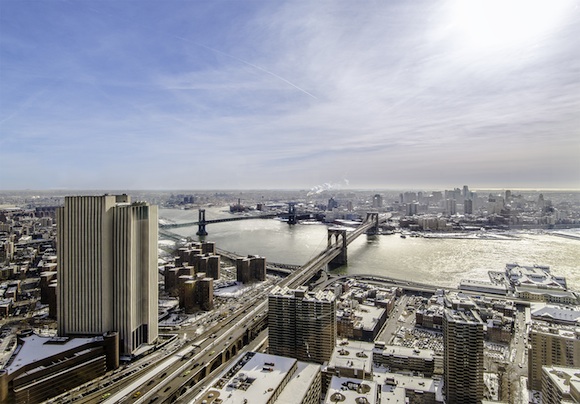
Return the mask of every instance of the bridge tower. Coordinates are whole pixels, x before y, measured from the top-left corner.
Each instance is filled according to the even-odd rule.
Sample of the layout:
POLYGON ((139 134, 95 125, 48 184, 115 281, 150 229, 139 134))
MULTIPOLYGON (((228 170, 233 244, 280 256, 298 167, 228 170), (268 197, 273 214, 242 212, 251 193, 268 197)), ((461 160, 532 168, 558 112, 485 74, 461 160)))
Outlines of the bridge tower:
POLYGON ((374 222, 374 226, 370 228, 367 232, 368 235, 374 235, 379 233, 379 213, 377 212, 367 212, 365 222, 368 222, 372 221, 374 222))
POLYGON ((206 223, 207 225, 205 214, 205 209, 199 209, 198 232, 197 230, 196 235, 203 236, 207 236, 208 234, 206 230, 206 223))
POLYGON ((329 267, 333 269, 347 264, 347 232, 345 229, 329 228, 328 231, 327 242, 328 240, 327 247, 329 248, 334 245, 335 245, 341 248, 341 252, 329 263, 329 267))
POLYGON ((294 202, 290 202, 288 205, 288 224, 291 225, 295 225, 297 222, 297 218, 296 214, 295 203, 294 202))

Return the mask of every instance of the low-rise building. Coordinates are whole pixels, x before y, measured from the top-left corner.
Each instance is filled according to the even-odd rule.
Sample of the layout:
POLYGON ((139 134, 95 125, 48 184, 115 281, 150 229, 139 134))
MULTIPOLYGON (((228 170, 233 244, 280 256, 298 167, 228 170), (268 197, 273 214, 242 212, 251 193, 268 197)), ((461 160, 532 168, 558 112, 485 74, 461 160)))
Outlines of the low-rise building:
POLYGON ((530 306, 530 314, 532 320, 539 320, 546 321, 558 324, 573 325, 580 326, 580 310, 576 307, 565 307, 551 304, 539 303, 532 303, 530 306))
POLYGON ((245 403, 260 404, 281 403, 314 404, 319 402, 321 387, 320 366, 297 361, 296 359, 260 353, 250 352, 241 356, 225 371, 212 382, 209 388, 205 389, 193 402, 208 404, 216 403, 225 404, 234 404, 245 403))
POLYGON ((108 333, 102 336, 86 338, 50 337, 41 337, 29 331, 21 333, 18 337, 18 346, 13 356, 0 372, 0 403, 37 403, 62 393, 81 384, 100 376, 111 370, 116 369, 119 365, 119 339, 117 333, 108 333))
POLYGON ((349 403, 353 403, 376 404, 380 403, 379 396, 379 387, 376 382, 368 380, 354 379, 336 376, 331 379, 330 384, 325 397, 324 403, 327 404, 342 402, 349 403))
POLYGON ((552 366, 542 366, 542 403, 547 404, 580 403, 580 368, 572 368, 552 366))
POLYGON ((431 377, 434 372, 436 362, 438 357, 433 350, 427 349, 417 349, 400 346, 390 345, 386 345, 381 342, 377 342, 372 350, 373 362, 377 364, 388 368, 395 371, 415 372, 422 374, 427 377, 431 377))
POLYGON ((381 403, 431 404, 443 403, 443 385, 441 381, 429 378, 393 373, 375 369, 374 376, 374 380, 380 385, 380 393, 381 403))
POLYGON ((373 357, 372 352, 374 344, 366 342, 344 340, 335 348, 327 365, 323 367, 323 385, 322 389, 325 393, 330 383, 330 379, 334 376, 341 377, 345 377, 357 379, 372 379, 373 357))
POLYGON ((574 292, 562 289, 530 287, 524 286, 517 286, 515 289, 515 293, 516 297, 521 299, 539 302, 544 302, 562 304, 574 305, 578 304, 578 297, 574 292))

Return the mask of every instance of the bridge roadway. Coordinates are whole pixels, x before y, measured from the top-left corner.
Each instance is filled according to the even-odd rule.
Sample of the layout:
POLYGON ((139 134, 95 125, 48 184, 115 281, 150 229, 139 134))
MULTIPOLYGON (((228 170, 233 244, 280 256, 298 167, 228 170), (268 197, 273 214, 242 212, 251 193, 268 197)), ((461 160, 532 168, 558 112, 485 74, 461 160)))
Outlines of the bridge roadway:
MULTIPOLYGON (((206 220, 202 223, 208 224, 228 222, 235 221, 257 219, 269 219, 274 218, 280 216, 279 214, 264 214, 266 215, 252 216, 241 216, 229 218, 206 220)), ((160 224, 159 227, 161 229, 168 229, 186 227, 195 226, 201 224, 197 220, 196 222, 174 223, 170 223, 160 224)))
MULTIPOLYGON (((297 270, 298 270, 302 267, 299 265, 295 265, 289 264, 277 263, 268 261, 266 262, 267 268, 266 266, 267 271, 280 274, 286 276, 297 270)), ((242 257, 239 255, 216 247, 216 253, 223 257, 225 257, 235 262, 238 258, 242 257)))
MULTIPOLYGON (((304 265, 297 271, 290 276, 281 281, 280 285, 295 288, 306 283, 315 276, 320 269, 324 268, 336 257, 342 253, 342 243, 333 243, 325 250, 320 253, 304 265)), ((353 232, 347 232, 346 245, 351 244, 355 239, 375 226, 377 224, 372 220, 366 220, 359 225, 353 232)), ((386 220, 388 216, 379 219, 379 223, 386 220)))
MULTIPOLYGON (((194 340, 187 343, 176 352, 168 352, 152 363, 143 365, 128 378, 116 382, 98 381, 97 386, 85 387, 86 393, 69 400, 90 403, 102 402, 109 404, 121 402, 146 403, 156 402, 161 403, 169 403, 177 401, 180 397, 198 388, 199 384, 224 366, 248 344, 262 334, 267 327, 267 296, 270 290, 264 290, 252 301, 247 303, 194 340)), ((280 286, 295 288, 306 283, 342 251, 342 244, 335 243, 313 258, 300 269, 295 271, 279 283, 280 286)), ((375 221, 367 220, 347 236, 348 244, 375 225, 375 221)))

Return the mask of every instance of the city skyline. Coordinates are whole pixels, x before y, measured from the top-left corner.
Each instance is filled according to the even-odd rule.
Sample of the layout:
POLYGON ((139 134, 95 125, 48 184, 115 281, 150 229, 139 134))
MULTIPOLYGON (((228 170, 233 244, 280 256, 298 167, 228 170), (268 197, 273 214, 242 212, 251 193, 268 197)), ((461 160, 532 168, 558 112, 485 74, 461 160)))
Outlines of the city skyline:
POLYGON ((564 0, 547 4, 540 1, 476 2, 468 9, 459 2, 448 0, 435 4, 424 2, 410 4, 400 1, 356 5, 346 2, 242 2, 180 3, 144 2, 138 9, 133 2, 1 2, 0 28, 0 188, 5 189, 314 189, 329 184, 346 189, 434 189, 468 184, 475 189, 578 189, 580 182, 580 76, 580 11, 577 2, 564 0))

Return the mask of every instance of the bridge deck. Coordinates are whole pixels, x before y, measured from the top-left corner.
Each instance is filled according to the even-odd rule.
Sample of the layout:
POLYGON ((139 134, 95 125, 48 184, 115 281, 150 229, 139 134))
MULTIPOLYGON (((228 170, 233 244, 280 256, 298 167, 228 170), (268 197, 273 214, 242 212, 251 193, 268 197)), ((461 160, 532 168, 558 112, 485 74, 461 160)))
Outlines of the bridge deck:
POLYGON ((245 216, 229 218, 216 219, 210 220, 206 220, 201 222, 197 221, 193 222, 177 223, 170 223, 160 224, 159 227, 161 229, 165 229, 186 227, 195 226, 201 224, 199 223, 206 224, 219 223, 235 221, 257 219, 270 219, 279 216, 278 214, 265 214, 267 215, 251 216, 245 216))

